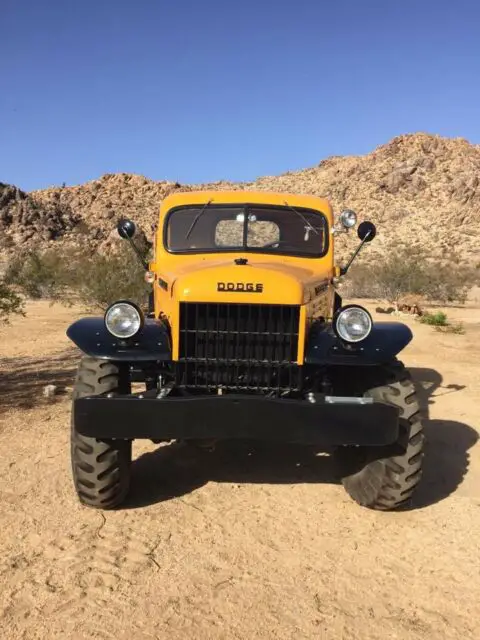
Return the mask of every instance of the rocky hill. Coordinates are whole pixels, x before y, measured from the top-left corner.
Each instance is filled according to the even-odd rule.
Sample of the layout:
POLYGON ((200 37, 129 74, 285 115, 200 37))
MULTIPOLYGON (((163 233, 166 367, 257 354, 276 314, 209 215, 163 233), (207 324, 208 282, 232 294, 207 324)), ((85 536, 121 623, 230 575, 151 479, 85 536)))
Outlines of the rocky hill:
MULTIPOLYGON (((173 191, 214 188, 231 189, 265 190, 314 194, 330 198, 336 211, 348 207, 357 211, 361 219, 372 219, 378 226, 378 236, 368 253, 369 257, 385 252, 398 245, 421 245, 434 258, 479 261, 480 233, 480 145, 473 145, 464 139, 450 139, 420 133, 400 136, 364 156, 331 157, 310 168, 277 176, 262 177, 254 182, 244 183, 223 182, 200 185, 183 185, 165 181, 155 182, 139 175, 121 174, 108 175, 79 186, 52 188, 26 193, 12 186, 0 184, 0 247, 4 256, 19 250, 74 244, 107 251, 117 244, 116 235, 113 231, 118 216, 132 217, 148 237, 156 220, 161 199, 173 191)), ((342 236, 339 248, 340 257, 356 242, 351 235, 346 241, 342 236)))

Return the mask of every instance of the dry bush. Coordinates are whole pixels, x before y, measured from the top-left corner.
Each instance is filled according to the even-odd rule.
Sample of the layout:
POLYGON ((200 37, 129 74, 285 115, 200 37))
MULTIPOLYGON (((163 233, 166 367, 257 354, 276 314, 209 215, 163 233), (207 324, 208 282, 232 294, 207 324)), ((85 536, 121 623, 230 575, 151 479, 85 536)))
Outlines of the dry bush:
POLYGON ((14 286, 27 297, 37 299, 48 299, 65 304, 81 303, 90 308, 103 310, 114 301, 121 299, 132 300, 143 307, 147 303, 150 287, 144 282, 144 271, 138 260, 129 247, 125 247, 124 251, 118 255, 107 256, 78 250, 74 252, 70 250, 50 250, 42 253, 32 252, 23 257, 18 257, 8 266, 5 277, 8 284, 14 286))
POLYGON ((115 301, 122 299, 131 300, 143 307, 147 304, 148 294, 152 286, 145 283, 144 276, 144 270, 137 259, 128 248, 121 255, 105 256, 97 254, 92 257, 88 256, 79 256, 74 262, 74 273, 71 274, 70 283, 78 301, 91 308, 104 309, 115 301))
POLYGON ((345 287, 346 295, 357 297, 381 298, 396 304, 403 296, 413 294, 421 296, 427 300, 443 302, 457 302, 464 303, 471 288, 478 280, 478 272, 472 268, 456 264, 443 265, 429 259, 423 250, 416 248, 404 248, 390 253, 386 256, 371 264, 362 264, 354 265, 346 278, 345 287))
POLYGON ((11 286, 0 280, 0 322, 8 322, 11 314, 19 314, 24 315, 23 302, 20 296, 13 290, 11 286))
POLYGON ((446 312, 441 311, 437 311, 432 313, 426 313, 420 318, 420 322, 434 327, 436 331, 441 331, 446 333, 463 334, 466 332, 462 323, 452 323, 448 320, 446 312))
POLYGON ((342 295, 345 297, 368 298, 381 298, 379 283, 377 277, 377 270, 372 265, 361 263, 356 263, 349 271, 342 283, 342 295))
POLYGON ((443 327, 448 325, 447 316, 443 311, 439 311, 432 313, 425 313, 420 320, 421 323, 426 324, 433 326, 441 326, 443 327))
POLYGON ((59 299, 64 297, 68 283, 68 263, 58 251, 49 250, 42 253, 35 251, 29 252, 25 255, 19 255, 13 259, 7 267, 5 274, 5 282, 16 287, 27 297, 33 299, 59 299))

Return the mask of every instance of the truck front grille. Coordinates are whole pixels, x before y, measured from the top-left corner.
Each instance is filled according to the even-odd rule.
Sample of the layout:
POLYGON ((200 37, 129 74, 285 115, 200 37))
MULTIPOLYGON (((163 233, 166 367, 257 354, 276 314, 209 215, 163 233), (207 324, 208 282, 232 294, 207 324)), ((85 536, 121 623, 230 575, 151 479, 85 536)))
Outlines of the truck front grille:
POLYGON ((300 369, 297 364, 300 307, 292 305, 233 304, 221 303, 180 303, 178 382, 180 386, 201 389, 215 389, 219 387, 229 390, 272 391, 290 391, 299 388, 300 369))

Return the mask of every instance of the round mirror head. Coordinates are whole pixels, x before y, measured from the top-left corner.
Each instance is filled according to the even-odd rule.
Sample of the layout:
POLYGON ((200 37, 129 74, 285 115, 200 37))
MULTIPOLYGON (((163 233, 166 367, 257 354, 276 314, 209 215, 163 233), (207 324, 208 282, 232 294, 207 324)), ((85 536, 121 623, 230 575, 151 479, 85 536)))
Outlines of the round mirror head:
POLYGON ((365 222, 360 223, 359 228, 358 226, 357 234, 360 240, 364 241, 369 242, 373 240, 376 234, 376 227, 372 222, 368 221, 363 221, 365 222))
POLYGON ((126 239, 131 239, 135 235, 136 227, 133 221, 126 219, 121 219, 117 225, 117 231, 121 238, 126 239))

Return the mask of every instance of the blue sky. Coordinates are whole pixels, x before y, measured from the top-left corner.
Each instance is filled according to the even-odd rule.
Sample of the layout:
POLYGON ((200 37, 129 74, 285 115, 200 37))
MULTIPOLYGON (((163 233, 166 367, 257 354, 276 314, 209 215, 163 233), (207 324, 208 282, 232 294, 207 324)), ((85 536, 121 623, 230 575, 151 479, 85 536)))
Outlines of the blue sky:
POLYGON ((195 182, 225 179, 248 180, 314 165, 329 155, 364 154, 398 134, 420 131, 465 137, 474 143, 480 143, 480 2, 476 0, 336 0, 329 2, 322 0, 168 0, 0 0, 0 180, 28 190, 56 184, 77 184, 110 172, 135 172, 151 178, 195 182))

